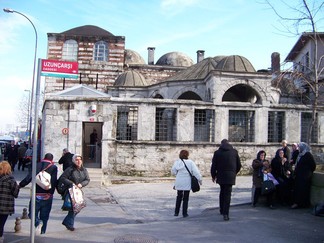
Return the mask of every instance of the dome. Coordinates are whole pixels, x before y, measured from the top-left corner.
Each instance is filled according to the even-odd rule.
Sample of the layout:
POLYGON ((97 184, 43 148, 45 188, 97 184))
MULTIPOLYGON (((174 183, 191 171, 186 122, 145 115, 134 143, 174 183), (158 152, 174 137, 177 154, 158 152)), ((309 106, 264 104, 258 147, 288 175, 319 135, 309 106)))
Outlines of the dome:
POLYGON ((114 84, 114 86, 147 86, 147 83, 143 75, 135 71, 131 70, 132 71, 127 71, 119 75, 116 80, 114 84))
POLYGON ((138 53, 134 51, 129 49, 125 49, 125 64, 145 64, 145 62, 143 58, 138 53))
POLYGON ((188 56, 185 54, 178 52, 172 52, 168 53, 159 58, 159 59, 156 63, 156 65, 162 65, 173 66, 188 67, 194 64, 193 60, 188 56))
POLYGON ((224 58, 220 60, 216 67, 217 70, 227 71, 246 72, 256 72, 256 71, 252 65, 249 60, 244 57, 237 55, 233 55, 225 57, 224 58))
POLYGON ((217 62, 215 63, 219 63, 222 59, 226 57, 227 56, 219 55, 221 56, 216 56, 212 58, 217 62))
POLYGON ((62 34, 68 35, 83 36, 114 36, 113 34, 99 27, 92 25, 85 25, 83 26, 77 27, 66 31, 61 33, 62 34))

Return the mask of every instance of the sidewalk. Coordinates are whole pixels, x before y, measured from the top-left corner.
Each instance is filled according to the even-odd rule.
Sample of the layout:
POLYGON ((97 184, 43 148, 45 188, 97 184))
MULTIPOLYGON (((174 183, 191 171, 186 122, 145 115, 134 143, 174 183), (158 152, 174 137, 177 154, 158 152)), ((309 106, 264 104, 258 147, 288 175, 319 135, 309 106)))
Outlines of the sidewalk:
MULTIPOLYGON (((233 188, 232 205, 230 212, 230 221, 225 222, 219 214, 218 208, 218 200, 219 186, 212 183, 210 178, 204 178, 200 193, 190 193, 189 207, 188 212, 190 216, 186 218, 173 216, 176 195, 176 191, 172 190, 173 183, 169 181, 156 183, 138 183, 114 185, 108 187, 97 188, 89 186, 84 189, 87 205, 76 218, 75 225, 76 230, 72 232, 68 231, 61 223, 67 212, 61 212, 62 201, 57 193, 55 196, 46 234, 36 237, 34 241, 43 243, 52 242, 121 242, 262 242, 266 241, 277 242, 324 242, 324 218, 312 216, 309 209, 303 209, 293 210, 283 207, 271 210, 261 205, 255 208, 250 207, 251 189, 251 177, 237 177, 237 185, 233 188)), ((21 220, 22 230, 16 234, 14 230, 16 217, 21 217, 23 209, 29 205, 30 188, 22 188, 19 197, 16 201, 16 213, 9 218, 5 227, 5 242, 29 242, 30 236, 30 219, 21 220)), ((14 175, 17 180, 23 179, 24 173, 17 171, 14 175)))

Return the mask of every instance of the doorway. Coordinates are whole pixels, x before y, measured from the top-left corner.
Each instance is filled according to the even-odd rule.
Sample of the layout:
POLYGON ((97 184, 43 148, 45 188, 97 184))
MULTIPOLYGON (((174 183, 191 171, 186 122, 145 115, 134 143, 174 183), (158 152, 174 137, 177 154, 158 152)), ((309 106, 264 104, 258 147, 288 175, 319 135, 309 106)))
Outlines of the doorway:
POLYGON ((100 122, 83 122, 83 137, 82 135, 83 142, 82 147, 83 161, 86 167, 91 168, 101 168, 101 158, 102 150, 101 146, 102 134, 102 128, 103 124, 100 122), (90 144, 91 141, 90 136, 94 137, 98 138, 91 142, 90 144), (98 134, 96 135, 92 134, 94 133, 98 134))

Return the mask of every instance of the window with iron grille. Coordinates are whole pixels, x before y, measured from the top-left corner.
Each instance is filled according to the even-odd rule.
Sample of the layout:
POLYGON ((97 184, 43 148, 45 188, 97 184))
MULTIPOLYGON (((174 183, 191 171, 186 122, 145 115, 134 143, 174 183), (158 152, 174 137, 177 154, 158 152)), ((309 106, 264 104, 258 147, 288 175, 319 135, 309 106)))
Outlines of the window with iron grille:
POLYGON ((232 110, 230 111, 229 112, 229 141, 234 142, 254 142, 255 136, 255 112, 253 111, 242 111, 232 110))
POLYGON ((108 47, 107 43, 103 41, 98 41, 100 42, 96 42, 94 46, 94 61, 108 61, 108 47))
POLYGON ((155 140, 158 141, 176 141, 177 137, 177 130, 176 115, 176 111, 178 111, 174 108, 156 108, 155 125, 155 140))
POLYGON ((268 114, 268 142, 281 142, 285 137, 285 112, 274 111, 270 111, 268 114))
POLYGON ((78 56, 78 45, 77 41, 73 40, 68 40, 63 43, 62 59, 65 60, 76 61, 78 56))
POLYGON ((118 107, 117 114, 117 134, 116 139, 119 140, 137 140, 137 136, 138 116, 138 108, 136 107, 126 107, 122 106, 124 107, 118 107))
POLYGON ((203 109, 196 109, 194 115, 194 141, 214 142, 215 128, 215 114, 214 110, 207 109, 201 110, 203 109))
MULTIPOLYGON (((301 115, 301 139, 299 139, 303 142, 307 142, 309 128, 311 124, 312 120, 312 113, 302 112, 301 115)), ((317 143, 318 141, 318 119, 316 114, 316 116, 314 125, 312 128, 311 136, 309 141, 313 143, 317 143)))

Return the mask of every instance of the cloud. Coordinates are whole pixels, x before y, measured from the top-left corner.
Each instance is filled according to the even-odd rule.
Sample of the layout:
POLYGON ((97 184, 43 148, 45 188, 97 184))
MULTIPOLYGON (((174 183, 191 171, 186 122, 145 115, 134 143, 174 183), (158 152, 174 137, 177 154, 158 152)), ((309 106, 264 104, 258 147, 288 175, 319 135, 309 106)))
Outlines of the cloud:
POLYGON ((183 12, 184 11, 189 7, 193 7, 199 3, 199 0, 162 0, 160 5, 161 7, 161 11, 165 14, 171 15, 176 15, 183 12))

